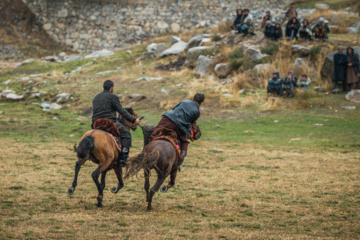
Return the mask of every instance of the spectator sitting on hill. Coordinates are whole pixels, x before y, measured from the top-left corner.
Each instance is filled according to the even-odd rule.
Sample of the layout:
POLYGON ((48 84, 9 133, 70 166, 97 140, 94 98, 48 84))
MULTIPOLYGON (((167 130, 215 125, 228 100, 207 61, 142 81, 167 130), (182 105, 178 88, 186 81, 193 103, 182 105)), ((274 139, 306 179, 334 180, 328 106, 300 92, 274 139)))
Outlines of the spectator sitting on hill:
POLYGON ((282 86, 283 80, 280 76, 278 71, 274 71, 272 79, 271 77, 268 82, 267 93, 276 96, 276 95, 280 95, 280 97, 283 93, 283 89, 282 86))
POLYGON ((303 74, 300 80, 297 85, 299 85, 297 86, 301 89, 309 89, 309 86, 311 81, 307 76, 306 74, 303 74))
POLYGON ((284 83, 285 97, 291 97, 295 96, 293 94, 294 89, 297 84, 297 78, 298 77, 294 76, 293 72, 290 71, 288 74, 288 76, 284 79, 284 83))
POLYGON ((338 51, 334 56, 334 64, 333 83, 333 94, 335 94, 338 88, 337 93, 341 93, 341 89, 343 88, 344 83, 346 79, 345 80, 346 71, 346 67, 348 62, 347 57, 344 53, 343 55, 343 49, 342 47, 338 47, 338 51))
POLYGON ((261 26, 263 29, 266 25, 267 20, 268 21, 271 21, 271 14, 269 10, 268 11, 267 9, 266 14, 263 18, 261 26))
POLYGON ((242 9, 237 9, 236 13, 237 15, 234 21, 233 25, 234 29, 237 29, 237 25, 240 24, 242 17, 242 9))
POLYGON ((300 39, 311 40, 312 36, 312 32, 311 27, 307 19, 304 19, 301 27, 299 31, 299 35, 300 39))
POLYGON ((274 27, 272 22, 269 19, 266 23, 265 30, 264 29, 264 34, 266 39, 271 39, 272 37, 272 31, 273 27, 274 27))
POLYGON ((245 9, 243 13, 242 19, 241 23, 237 25, 238 32, 240 33, 244 33, 245 35, 249 33, 254 34, 254 24, 253 15, 249 13, 249 9, 245 9))
POLYGON ((286 16, 288 20, 289 21, 295 17, 296 19, 298 16, 298 14, 295 8, 295 2, 292 2, 290 6, 290 7, 286 13, 286 16))
POLYGON ((353 48, 349 47, 347 49, 347 59, 348 61, 346 71, 346 87, 348 91, 352 91, 350 90, 355 89, 355 86, 357 82, 358 81, 357 76, 359 72, 359 57, 357 53, 355 53, 353 48))
POLYGON ((294 39, 294 36, 297 40, 297 35, 300 28, 300 22, 296 19, 298 18, 294 17, 287 23, 286 30, 286 37, 289 37, 290 39, 290 41, 294 39))
POLYGON ((283 37, 282 29, 280 23, 276 23, 275 25, 276 26, 272 28, 271 37, 272 40, 277 41, 283 37))
POLYGON ((315 39, 318 39, 323 40, 328 38, 328 33, 330 33, 330 30, 327 24, 325 23, 324 22, 324 18, 322 17, 319 18, 319 23, 316 24, 312 30, 313 34, 314 32, 315 39))

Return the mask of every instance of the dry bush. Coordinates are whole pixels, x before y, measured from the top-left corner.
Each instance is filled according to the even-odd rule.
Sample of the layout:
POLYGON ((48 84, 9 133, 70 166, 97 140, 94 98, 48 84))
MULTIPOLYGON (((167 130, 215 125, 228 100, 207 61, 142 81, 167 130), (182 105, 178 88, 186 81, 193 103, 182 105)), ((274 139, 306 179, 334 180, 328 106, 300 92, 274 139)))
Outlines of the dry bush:
POLYGON ((257 102, 259 102, 255 99, 253 94, 249 95, 246 95, 242 100, 241 98, 240 103, 241 107, 250 107, 256 105, 257 102))
POLYGON ((283 103, 283 99, 278 97, 270 97, 266 99, 265 103, 262 104, 261 109, 263 111, 267 111, 280 110, 283 103))
POLYGON ((312 90, 310 89, 304 89, 306 90, 301 89, 297 89, 295 93, 295 103, 296 107, 302 109, 309 108, 311 105, 310 99, 313 98, 314 94, 312 90))
POLYGON ((317 22, 320 17, 324 17, 326 20, 330 20, 330 19, 334 14, 332 10, 328 9, 324 10, 322 9, 318 9, 315 11, 310 15, 305 17, 306 18, 311 22, 315 21, 317 22))
POLYGON ((218 24, 217 31, 220 33, 226 33, 231 31, 232 30, 231 28, 233 24, 233 21, 232 21, 228 19, 229 20, 224 21, 226 22, 221 22, 218 24))

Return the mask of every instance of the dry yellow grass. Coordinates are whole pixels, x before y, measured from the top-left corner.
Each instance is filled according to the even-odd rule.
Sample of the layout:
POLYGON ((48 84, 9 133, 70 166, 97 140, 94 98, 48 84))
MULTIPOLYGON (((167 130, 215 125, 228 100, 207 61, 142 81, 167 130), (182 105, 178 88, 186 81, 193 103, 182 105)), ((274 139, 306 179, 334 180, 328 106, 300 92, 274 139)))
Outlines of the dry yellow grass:
MULTIPOLYGON (((200 141, 190 146, 190 152, 178 177, 176 186, 165 194, 157 193, 154 198, 154 212, 146 212, 145 196, 142 179, 131 179, 117 195, 110 193, 109 188, 117 185, 115 176, 112 172, 108 174, 103 208, 98 210, 95 206, 97 192, 90 175, 96 166, 88 161, 80 171, 78 188, 72 197, 67 196, 66 190, 71 184, 75 159, 71 143, 62 142, 42 143, 18 143, 12 138, 2 138, 0 142, 4 150, 0 166, 2 170, 2 190, 0 228, 0 238, 33 239, 159 239, 296 239, 355 239, 359 237, 358 209, 359 159, 359 151, 345 152, 329 150, 279 147, 275 148, 229 142, 216 144, 204 141, 200 141)), ((137 138, 135 145, 140 146, 141 142, 137 138)), ((255 134, 248 130, 245 134, 255 134)))

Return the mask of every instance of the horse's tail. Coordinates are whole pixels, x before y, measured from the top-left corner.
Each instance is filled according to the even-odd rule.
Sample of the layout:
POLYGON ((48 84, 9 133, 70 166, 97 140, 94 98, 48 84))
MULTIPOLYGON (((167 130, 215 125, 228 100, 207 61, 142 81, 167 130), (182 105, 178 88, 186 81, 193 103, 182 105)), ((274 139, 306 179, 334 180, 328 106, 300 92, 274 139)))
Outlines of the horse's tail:
POLYGON ((126 179, 137 174, 141 169, 151 169, 155 167, 158 160, 160 154, 158 150, 155 151, 150 153, 142 153, 136 156, 129 159, 127 165, 127 170, 124 179, 126 179))
POLYGON ((87 136, 81 141, 78 147, 75 146, 74 148, 77 153, 77 157, 80 159, 86 159, 88 158, 91 151, 93 150, 94 146, 94 138, 91 136, 87 136))

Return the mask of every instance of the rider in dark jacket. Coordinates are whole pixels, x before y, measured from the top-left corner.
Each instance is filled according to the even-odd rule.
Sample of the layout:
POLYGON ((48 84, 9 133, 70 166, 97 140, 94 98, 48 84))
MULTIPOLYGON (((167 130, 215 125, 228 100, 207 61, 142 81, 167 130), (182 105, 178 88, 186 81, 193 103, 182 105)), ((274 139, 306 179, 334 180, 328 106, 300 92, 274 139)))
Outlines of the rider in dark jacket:
POLYGON ((132 123, 139 124, 140 120, 135 118, 131 115, 123 108, 117 95, 113 94, 113 90, 114 84, 111 80, 105 80, 103 87, 104 91, 96 95, 93 100, 93 107, 92 124, 98 119, 102 118, 110 120, 114 122, 120 133, 121 142, 122 146, 122 151, 119 156, 119 163, 124 166, 128 158, 129 153, 129 149, 131 146, 131 135, 129 131, 120 123, 116 121, 116 111, 124 118, 128 121, 132 123))
MULTIPOLYGON (((186 155, 189 142, 187 139, 191 137, 191 125, 196 122, 200 115, 200 106, 206 97, 203 94, 197 93, 192 100, 186 100, 182 101, 178 104, 170 111, 164 113, 162 118, 156 127, 154 133, 155 133, 157 129, 164 128, 172 129, 176 132, 179 139, 181 143, 180 150, 181 148, 181 157, 180 161, 178 165, 182 164, 186 155)), ((153 140, 155 136, 151 134, 150 140, 153 140)))

